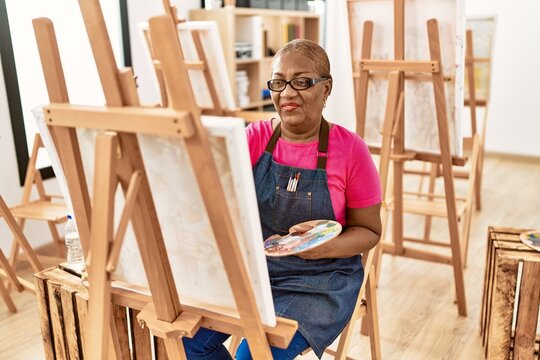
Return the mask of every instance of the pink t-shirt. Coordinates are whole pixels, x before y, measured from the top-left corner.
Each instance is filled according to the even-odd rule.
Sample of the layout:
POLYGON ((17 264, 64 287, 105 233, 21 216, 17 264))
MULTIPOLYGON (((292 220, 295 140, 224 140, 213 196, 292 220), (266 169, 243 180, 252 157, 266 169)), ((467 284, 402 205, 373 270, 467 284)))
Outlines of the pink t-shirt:
MULTIPOLYGON (((367 145, 359 136, 338 125, 333 124, 329 133, 328 154, 326 167, 329 191, 336 220, 345 226, 346 218, 346 208, 362 208, 372 206, 381 202, 380 180, 375 166, 371 158, 367 145)), ((318 140, 306 143, 294 143, 280 137, 273 153, 274 161, 287 166, 309 169, 317 169, 318 140)), ((265 150, 267 144, 273 132, 271 120, 267 120, 250 124, 246 129, 252 165, 253 167, 265 150)))

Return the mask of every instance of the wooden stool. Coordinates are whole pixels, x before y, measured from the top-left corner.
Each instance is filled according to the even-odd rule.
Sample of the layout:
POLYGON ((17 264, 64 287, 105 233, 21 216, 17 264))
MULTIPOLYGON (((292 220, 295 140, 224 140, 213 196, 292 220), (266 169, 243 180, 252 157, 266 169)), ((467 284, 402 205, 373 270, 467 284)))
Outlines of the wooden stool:
POLYGON ((540 301, 540 253, 523 244, 519 238, 519 234, 527 230, 489 227, 481 318, 481 331, 486 359, 494 360, 501 359, 529 359, 538 358, 539 339, 536 333, 540 301), (513 311, 517 302, 517 311, 513 311), (515 320, 515 329, 511 326, 515 320))

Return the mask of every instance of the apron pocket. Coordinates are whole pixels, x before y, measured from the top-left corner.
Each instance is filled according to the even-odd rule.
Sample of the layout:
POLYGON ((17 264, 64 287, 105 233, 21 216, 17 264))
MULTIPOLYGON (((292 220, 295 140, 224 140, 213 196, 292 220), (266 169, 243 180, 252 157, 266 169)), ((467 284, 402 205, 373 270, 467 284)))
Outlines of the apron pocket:
POLYGON ((277 186, 276 188, 273 221, 273 228, 279 232, 284 233, 288 233, 290 227, 302 222, 312 220, 312 192, 305 192, 299 191, 291 192, 281 187, 277 186))

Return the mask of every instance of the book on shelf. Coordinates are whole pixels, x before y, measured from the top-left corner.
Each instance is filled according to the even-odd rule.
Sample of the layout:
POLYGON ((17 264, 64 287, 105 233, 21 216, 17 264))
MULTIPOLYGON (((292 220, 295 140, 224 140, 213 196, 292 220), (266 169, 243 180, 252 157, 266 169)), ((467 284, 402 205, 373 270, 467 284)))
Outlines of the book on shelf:
POLYGON ((283 24, 283 43, 285 44, 295 39, 297 39, 301 37, 300 30, 300 26, 296 24, 292 24, 290 23, 288 24, 283 24))

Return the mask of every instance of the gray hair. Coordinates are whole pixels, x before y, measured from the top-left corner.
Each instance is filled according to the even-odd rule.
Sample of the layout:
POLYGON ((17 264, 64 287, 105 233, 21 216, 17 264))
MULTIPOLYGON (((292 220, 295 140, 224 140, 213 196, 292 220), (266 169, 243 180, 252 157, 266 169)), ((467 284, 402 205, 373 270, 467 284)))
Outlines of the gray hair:
POLYGON ((284 45, 274 56, 274 60, 288 53, 299 53, 312 61, 316 70, 320 77, 325 77, 332 78, 330 72, 330 63, 326 51, 316 43, 310 40, 304 39, 295 39, 284 45))

